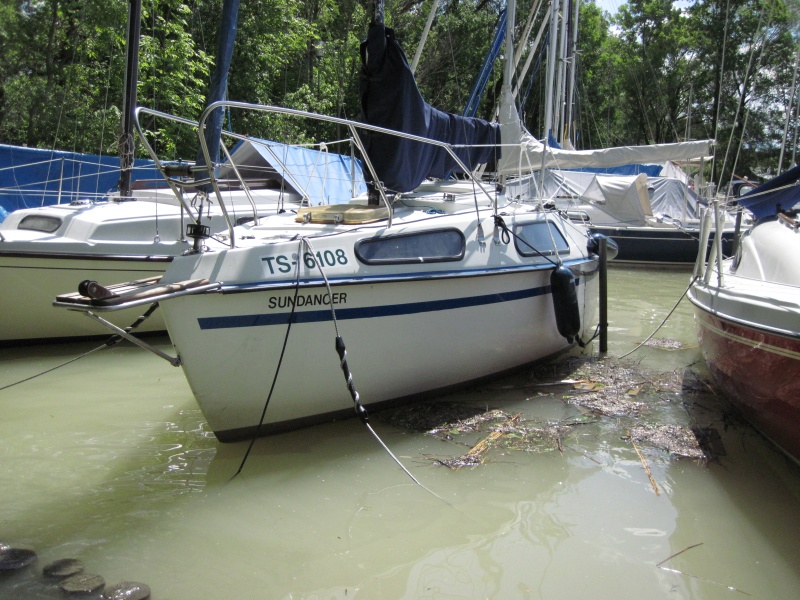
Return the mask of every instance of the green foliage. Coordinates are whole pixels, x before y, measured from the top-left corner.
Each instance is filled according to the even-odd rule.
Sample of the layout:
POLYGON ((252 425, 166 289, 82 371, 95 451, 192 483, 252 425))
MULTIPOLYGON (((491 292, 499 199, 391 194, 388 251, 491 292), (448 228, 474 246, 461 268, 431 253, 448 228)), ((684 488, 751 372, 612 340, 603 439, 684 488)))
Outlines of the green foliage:
MULTIPOLYGON (((679 9, 669 0, 630 0, 614 15, 605 14, 591 0, 582 4, 578 39, 577 88, 573 118, 567 128, 578 148, 679 141, 688 138, 713 138, 718 140, 713 178, 723 184, 734 174, 752 176, 774 174, 785 133, 788 146, 784 169, 795 146, 797 92, 791 97, 799 33, 800 0, 696 0, 679 9)), ((0 4, 0 142, 108 154, 116 153, 123 85, 128 0, 7 0, 0 4)), ((369 23, 368 3, 357 0, 274 0, 242 2, 227 94, 231 100, 276 105, 351 118, 358 118, 359 46, 369 23)), ((138 104, 195 120, 203 109, 213 66, 222 0, 143 0, 138 104)), ((415 75, 424 99, 441 110, 462 112, 490 44, 503 3, 499 0, 450 0, 440 4, 415 75)), ((224 126, 266 138, 312 142, 326 135, 347 135, 328 125, 309 131, 294 120, 232 109, 224 126)), ((411 62, 433 0, 387 0, 386 25, 394 27, 411 62)), ((148 117, 149 141, 168 157, 192 158, 197 154, 197 135, 187 127, 148 117)), ((535 135, 542 136, 545 82, 544 62, 520 84, 524 122, 535 135)), ((479 109, 479 116, 490 119, 496 106, 502 68, 498 61, 479 109)), ((522 31, 533 0, 518 0, 517 33, 522 31)), ((537 32, 545 11, 540 9, 531 31, 537 32)))

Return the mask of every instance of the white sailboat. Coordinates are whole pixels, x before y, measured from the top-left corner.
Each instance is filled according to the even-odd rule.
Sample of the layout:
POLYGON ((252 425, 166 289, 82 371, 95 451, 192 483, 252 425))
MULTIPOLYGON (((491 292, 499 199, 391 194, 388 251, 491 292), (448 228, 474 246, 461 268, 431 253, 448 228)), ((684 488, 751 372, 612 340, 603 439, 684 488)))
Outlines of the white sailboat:
MULTIPOLYGON (((398 103, 405 100, 426 110, 414 86, 395 91, 384 73, 378 78, 374 69, 399 64, 403 80, 411 76, 404 56, 391 31, 376 22, 362 48, 366 118, 408 118, 410 125, 398 131, 367 122, 357 122, 275 107, 229 102, 212 104, 199 122, 218 106, 332 123, 350 132, 350 141, 359 149, 372 190, 347 202, 303 208, 247 223, 204 243, 205 250, 174 258, 158 283, 111 287, 96 284, 59 297, 56 305, 85 312, 99 321, 116 310, 159 303, 179 362, 209 425, 219 439, 225 441, 303 425, 355 412, 364 417, 366 408, 394 403, 492 376, 565 351, 592 338, 598 299, 599 242, 582 226, 519 195, 521 186, 497 187, 469 176, 479 163, 495 150, 462 135, 467 128, 479 136, 496 136, 497 127, 472 120, 460 123, 451 115, 432 110, 425 119, 397 113, 398 103), (421 120, 446 129, 455 122, 457 143, 424 137, 412 128, 421 120), (431 172, 463 172, 466 181, 425 181, 431 172)), ((217 187, 213 168, 210 182, 217 187)))

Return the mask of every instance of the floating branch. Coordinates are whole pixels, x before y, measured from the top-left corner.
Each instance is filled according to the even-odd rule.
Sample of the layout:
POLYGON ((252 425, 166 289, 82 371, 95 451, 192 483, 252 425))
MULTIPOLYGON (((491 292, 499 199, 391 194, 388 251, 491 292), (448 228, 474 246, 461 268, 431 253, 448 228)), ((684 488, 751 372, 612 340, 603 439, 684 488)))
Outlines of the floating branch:
POLYGON ((649 478, 655 492, 656 496, 659 496, 660 494, 658 487, 652 475, 648 465, 643 456, 639 450, 634 440, 631 437, 631 442, 636 452, 640 459, 649 478))

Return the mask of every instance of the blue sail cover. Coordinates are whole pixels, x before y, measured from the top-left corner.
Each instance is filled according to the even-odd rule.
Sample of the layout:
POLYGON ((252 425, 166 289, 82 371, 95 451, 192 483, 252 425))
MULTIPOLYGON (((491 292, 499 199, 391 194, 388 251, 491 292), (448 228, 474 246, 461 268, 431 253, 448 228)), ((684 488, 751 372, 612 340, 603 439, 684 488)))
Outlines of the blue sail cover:
MULTIPOLYGON (((86 197, 96 198, 116 189, 120 176, 118 157, 87 154, 4 145, 0 145, 0 223, 10 211, 19 209, 72 201, 86 197)), ((150 160, 135 160, 132 180, 162 178, 150 160)))
MULTIPOLYGON (((392 30, 381 24, 372 24, 369 29, 367 38, 361 45, 362 70, 360 80, 361 120, 366 123, 456 145, 478 145, 482 147, 460 148, 455 152, 469 170, 500 156, 500 126, 479 119, 460 116, 438 110, 427 104, 420 94, 404 53, 392 30)), ((392 136, 362 131, 361 136, 379 179, 387 189, 397 192, 410 192, 427 178, 446 178, 449 174, 462 172, 457 164, 444 149, 392 136)))
MULTIPOLYGON (((324 204, 347 203, 352 197, 367 192, 360 161, 344 155, 314 149, 297 147, 272 141, 254 139, 241 142, 230 152, 240 174, 245 178, 267 177, 279 181, 281 185, 307 198, 309 203, 313 205, 324 204)), ((224 163, 219 170, 219 178, 235 177, 228 163, 224 163)))
MULTIPOLYGON (((644 173, 649 177, 660 177, 664 165, 658 164, 636 164, 632 164, 609 167, 587 167, 571 169, 577 171, 613 175, 637 175, 644 173)), ((552 133, 548 131, 548 145, 552 148, 561 149, 561 146, 556 140, 552 133)))
POLYGON ((755 188, 738 198, 739 204, 751 211, 757 219, 775 215, 779 204, 783 210, 789 209, 800 203, 800 165, 799 165, 755 188))

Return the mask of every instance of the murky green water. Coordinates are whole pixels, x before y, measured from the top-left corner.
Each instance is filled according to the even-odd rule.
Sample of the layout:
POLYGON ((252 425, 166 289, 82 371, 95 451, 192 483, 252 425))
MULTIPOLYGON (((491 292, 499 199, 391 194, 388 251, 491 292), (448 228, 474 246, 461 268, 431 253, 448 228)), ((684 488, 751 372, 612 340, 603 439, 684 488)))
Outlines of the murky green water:
MULTIPOLYGON (((56 559, 77 558, 111 585, 127 579, 149 584, 153 599, 270 598, 406 598, 410 599, 563 598, 797 598, 800 585, 800 470, 734 417, 691 373, 698 358, 691 308, 685 299, 656 337, 683 343, 679 351, 644 347, 626 358, 631 364, 673 374, 679 389, 634 397, 646 405, 633 415, 595 417, 562 398, 577 393, 568 385, 542 385, 558 381, 557 369, 533 369, 445 399, 500 409, 537 424, 574 423, 563 436, 560 449, 546 445, 529 452, 500 445, 486 453, 484 465, 451 471, 435 460, 463 454, 488 431, 449 440, 401 430, 374 414, 371 422, 382 439, 430 492, 414 485, 356 419, 258 440, 240 476, 232 480, 248 444, 219 444, 209 432, 180 371, 137 348, 121 346, 99 352, 45 376, 0 392, 0 542, 37 550, 38 563, 17 573, 0 573, 0 599, 59 598, 65 594, 41 576, 43 566, 56 559), (642 443, 636 449, 625 432, 641 423, 695 425, 718 432, 725 452, 706 466, 642 443)), ((689 282, 687 272, 614 269, 611 273, 609 355, 620 357, 645 339, 671 310, 689 282)), ((40 372, 94 347, 93 343, 0 350, 0 386, 40 372)))

